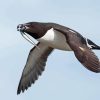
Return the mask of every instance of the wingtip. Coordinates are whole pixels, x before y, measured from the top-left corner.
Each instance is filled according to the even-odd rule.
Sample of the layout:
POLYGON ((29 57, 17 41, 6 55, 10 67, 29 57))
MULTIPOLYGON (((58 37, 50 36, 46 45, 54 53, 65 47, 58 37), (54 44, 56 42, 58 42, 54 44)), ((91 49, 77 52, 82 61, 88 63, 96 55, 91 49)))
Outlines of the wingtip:
POLYGON ((21 93, 17 92, 17 96, 18 95, 21 93))
POLYGON ((18 87, 17 94, 18 96, 20 93, 25 91, 25 89, 23 90, 19 88, 18 87))
POLYGON ((19 95, 21 91, 19 90, 17 90, 17 95, 19 95))
POLYGON ((21 92, 21 90, 18 85, 17 94, 18 96, 21 92))
POLYGON ((94 71, 96 73, 100 73, 100 67, 98 70, 94 71))
POLYGON ((97 73, 100 73, 100 60, 99 63, 98 68, 93 72, 97 73))
POLYGON ((21 92, 24 92, 24 90, 22 86, 21 85, 21 79, 20 82, 18 86, 17 93, 18 96, 21 92))
POLYGON ((95 69, 88 69, 91 71, 95 73, 100 73, 100 68, 96 68, 98 69, 93 70, 95 69))

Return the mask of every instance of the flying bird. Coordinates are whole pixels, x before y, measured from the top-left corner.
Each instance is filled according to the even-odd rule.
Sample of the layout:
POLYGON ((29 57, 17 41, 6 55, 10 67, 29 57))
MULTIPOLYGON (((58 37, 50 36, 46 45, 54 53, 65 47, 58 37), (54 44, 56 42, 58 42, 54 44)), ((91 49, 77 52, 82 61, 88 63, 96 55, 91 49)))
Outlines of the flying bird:
MULTIPOLYGON (((46 63, 48 57, 52 52, 54 49, 58 49, 68 51, 73 51, 76 57, 83 66, 89 70, 93 72, 98 73, 100 72, 100 62, 98 58, 92 50, 92 49, 96 50, 100 50, 100 46, 97 45, 89 39, 84 37, 76 31, 67 27, 54 23, 47 23, 33 22, 29 22, 24 24, 20 24, 17 26, 17 30, 20 31, 23 36, 27 36, 28 38, 28 35, 37 40, 38 42, 30 51, 29 56, 28 56, 26 64, 23 70, 21 78, 19 84, 17 92, 17 94, 20 94, 20 92, 23 92, 29 88, 33 82, 34 83, 38 78, 38 76, 42 74, 42 71, 44 71, 46 63)), ((28 40, 29 41, 32 43, 33 43, 29 37, 28 40)))

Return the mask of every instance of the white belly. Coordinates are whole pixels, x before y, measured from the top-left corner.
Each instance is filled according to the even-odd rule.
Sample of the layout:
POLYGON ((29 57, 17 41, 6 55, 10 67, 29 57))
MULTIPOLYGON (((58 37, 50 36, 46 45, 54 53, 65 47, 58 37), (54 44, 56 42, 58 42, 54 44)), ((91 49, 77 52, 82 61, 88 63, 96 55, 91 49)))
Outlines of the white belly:
POLYGON ((52 28, 53 29, 48 30, 46 34, 42 37, 37 40, 41 42, 42 42, 54 48, 62 50, 72 51, 72 50, 67 43, 66 40, 65 36, 61 33, 57 31, 52 28))

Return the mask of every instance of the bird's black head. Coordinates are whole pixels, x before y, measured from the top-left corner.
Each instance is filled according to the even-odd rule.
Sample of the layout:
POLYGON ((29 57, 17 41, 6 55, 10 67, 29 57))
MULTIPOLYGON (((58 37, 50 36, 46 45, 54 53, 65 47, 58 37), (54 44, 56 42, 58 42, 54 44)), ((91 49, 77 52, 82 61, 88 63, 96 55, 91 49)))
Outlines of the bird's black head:
POLYGON ((24 33, 24 32, 32 36, 33 38, 37 39, 41 37, 45 34, 47 30, 45 24, 44 23, 32 22, 28 22, 30 23, 20 24, 17 26, 17 30, 24 33))

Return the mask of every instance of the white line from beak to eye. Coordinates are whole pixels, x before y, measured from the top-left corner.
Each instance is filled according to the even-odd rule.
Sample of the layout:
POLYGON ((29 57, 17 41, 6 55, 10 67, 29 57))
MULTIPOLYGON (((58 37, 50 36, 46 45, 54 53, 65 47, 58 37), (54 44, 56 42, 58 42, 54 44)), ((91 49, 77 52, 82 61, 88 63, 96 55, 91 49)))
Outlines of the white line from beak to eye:
POLYGON ((21 34, 27 41, 33 45, 38 49, 40 49, 32 39, 26 34, 24 33, 26 32, 21 32, 21 34))

